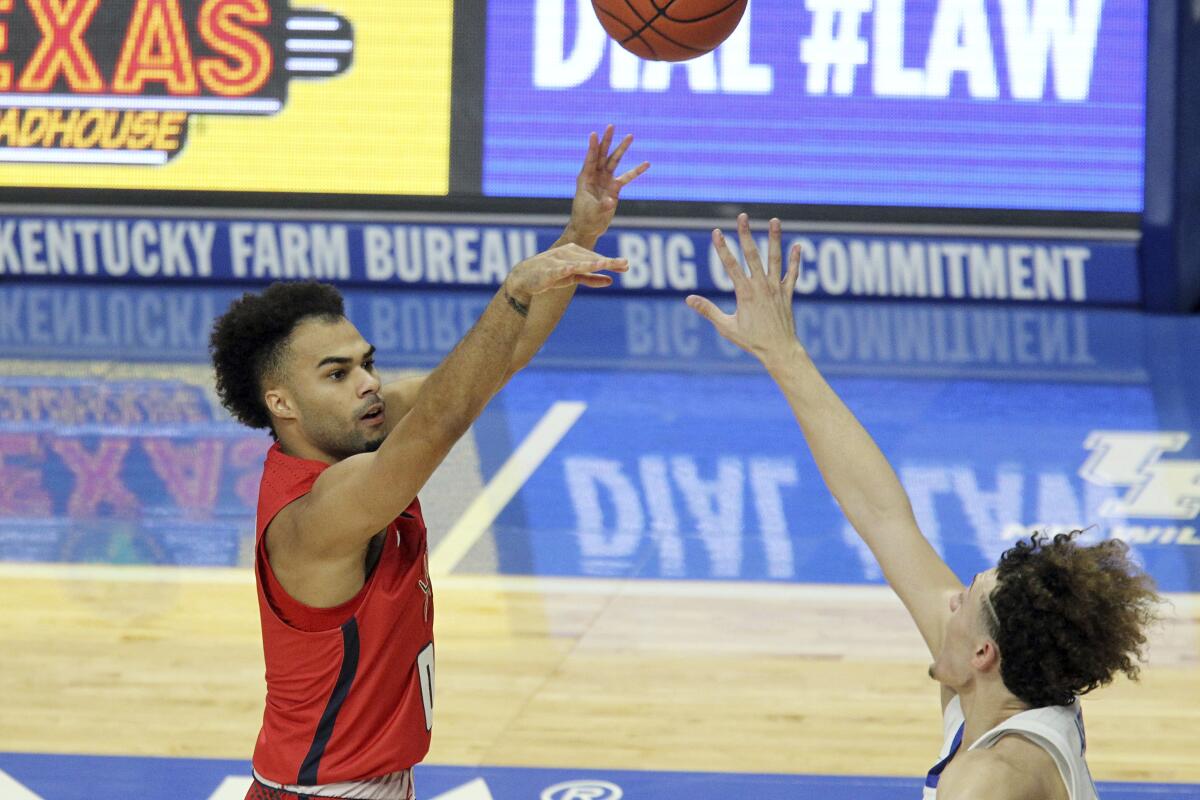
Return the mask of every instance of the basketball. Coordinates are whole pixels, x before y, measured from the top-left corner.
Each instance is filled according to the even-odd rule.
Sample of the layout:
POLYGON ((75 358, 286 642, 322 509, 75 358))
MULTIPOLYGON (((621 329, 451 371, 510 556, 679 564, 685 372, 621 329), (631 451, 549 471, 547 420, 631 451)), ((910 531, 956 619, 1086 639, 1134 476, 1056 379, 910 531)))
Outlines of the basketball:
POLYGON ((595 11, 605 31, 625 49, 646 60, 683 61, 708 53, 720 45, 737 27, 746 9, 748 0, 591 0, 595 11))

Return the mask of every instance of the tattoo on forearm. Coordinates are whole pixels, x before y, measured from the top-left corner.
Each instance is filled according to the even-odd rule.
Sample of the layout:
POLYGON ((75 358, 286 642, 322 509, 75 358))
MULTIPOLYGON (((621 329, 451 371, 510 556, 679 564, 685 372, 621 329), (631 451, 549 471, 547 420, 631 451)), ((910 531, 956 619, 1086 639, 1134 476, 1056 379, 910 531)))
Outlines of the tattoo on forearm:
POLYGON ((513 309, 515 311, 523 317, 528 317, 529 311, 529 306, 517 300, 510 295, 505 287, 504 294, 508 303, 513 309))

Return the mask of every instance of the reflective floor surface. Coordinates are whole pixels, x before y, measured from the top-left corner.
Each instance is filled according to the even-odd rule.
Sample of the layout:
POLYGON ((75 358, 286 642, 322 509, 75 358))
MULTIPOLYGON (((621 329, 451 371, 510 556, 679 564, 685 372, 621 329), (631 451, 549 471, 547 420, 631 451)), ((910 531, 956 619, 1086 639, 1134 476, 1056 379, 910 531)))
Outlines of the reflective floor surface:
MULTIPOLYGON (((423 491, 439 600, 439 721, 421 795, 451 798, 782 797, 913 797, 938 745, 937 706, 919 639, 825 489, 783 398, 753 361, 715 336, 679 299, 580 295, 542 354, 501 393, 423 491), (529 466, 509 492, 478 499, 517 450, 529 466)), ((254 504, 266 437, 231 423, 214 399, 207 359, 208 328, 241 288, 121 288, 2 283, 0 300, 0 604, 6 609, 0 669, 0 797, 89 797, 80 775, 148 797, 238 798, 262 706, 261 662, 250 572, 254 504)), ((958 574, 970 577, 1031 530, 1086 528, 1088 539, 1123 538, 1172 601, 1140 686, 1121 681, 1088 699, 1090 762, 1108 797, 1200 797, 1194 733, 1200 729, 1200 539, 1195 532, 1200 506, 1200 320, 1116 310, 809 302, 796 307, 799 333, 830 380, 889 456, 909 491, 921 528, 958 574)), ((476 293, 350 291, 347 310, 392 376, 428 369, 465 333, 489 299, 476 293)))

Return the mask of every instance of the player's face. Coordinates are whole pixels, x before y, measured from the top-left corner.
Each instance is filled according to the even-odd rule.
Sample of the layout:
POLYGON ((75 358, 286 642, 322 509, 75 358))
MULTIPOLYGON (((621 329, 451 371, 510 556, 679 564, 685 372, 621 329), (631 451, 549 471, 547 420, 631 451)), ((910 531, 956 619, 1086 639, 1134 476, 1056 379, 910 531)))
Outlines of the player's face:
POLYGON ((930 676, 944 685, 959 690, 971 683, 977 670, 975 659, 983 643, 991 640, 987 626, 988 609, 985 605, 987 596, 996 586, 995 569, 977 574, 966 589, 949 598, 950 612, 943 639, 942 650, 930 668, 930 676))
POLYGON ((299 431, 308 442, 335 460, 379 448, 386 436, 384 408, 380 379, 374 364, 374 347, 367 343, 352 323, 344 318, 334 322, 313 319, 300 324, 293 333, 287 358, 287 383, 296 405, 299 431))

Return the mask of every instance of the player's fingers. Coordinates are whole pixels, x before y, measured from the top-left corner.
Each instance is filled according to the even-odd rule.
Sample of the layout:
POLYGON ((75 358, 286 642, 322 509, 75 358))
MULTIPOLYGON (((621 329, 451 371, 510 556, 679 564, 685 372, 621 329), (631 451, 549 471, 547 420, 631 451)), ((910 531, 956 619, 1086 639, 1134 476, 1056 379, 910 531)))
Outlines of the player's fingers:
POLYGON ((772 218, 769 222, 768 245, 768 277, 772 282, 777 283, 781 280, 782 272, 781 229, 781 221, 777 218, 772 218))
POLYGON ((621 258, 608 258, 598 257, 593 259, 573 262, 568 266, 566 271, 570 274, 578 275, 592 273, 601 271, 624 272, 628 271, 628 260, 621 258))
POLYGON ((650 166, 650 162, 642 162, 640 165, 624 173, 615 179, 617 184, 622 188, 647 171, 650 166))
POLYGON ((607 275, 593 274, 575 275, 573 282, 581 285, 593 288, 604 288, 613 285, 613 278, 607 275))
POLYGON ((563 267, 555 274, 553 280, 548 283, 548 289, 566 288, 575 285, 584 285, 594 287, 605 287, 613 284, 613 276, 604 274, 588 272, 584 273, 579 273, 568 267, 563 267))
POLYGON ((729 315, 724 314, 716 305, 707 299, 698 295, 689 295, 686 299, 686 304, 720 330, 726 325, 729 319, 729 315))
POLYGON ((737 219, 737 228, 744 258, 752 281, 761 278, 763 272, 761 258, 752 234, 748 215, 742 212, 737 219))
POLYGON ((740 262, 729 249, 723 233, 718 229, 714 229, 712 236, 713 245, 727 273, 734 285, 735 292, 747 285, 747 278, 740 262))
POLYGON ((606 165, 609 171, 615 171, 625 153, 633 141, 633 134, 627 134, 621 141, 614 152, 608 158, 606 165))
POLYGON ((596 163, 598 159, 598 138, 596 132, 590 132, 588 142, 588 147, 583 166, 582 172, 586 173, 595 168, 596 163))
POLYGON ((609 150, 614 132, 614 125, 608 124, 605 129, 602 137, 600 141, 599 152, 600 159, 608 159, 609 155, 609 150))
POLYGON ((798 280, 799 268, 801 253, 801 249, 799 244, 795 244, 790 249, 788 259, 788 266, 787 271, 784 277, 783 284, 785 295, 790 303, 794 296, 796 284, 798 280))

